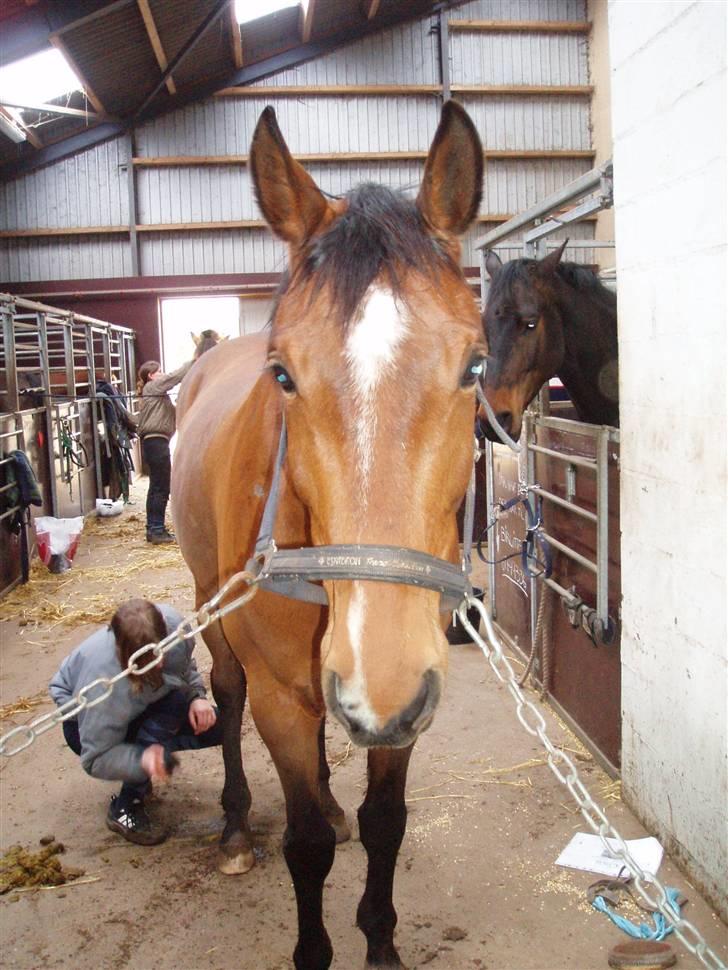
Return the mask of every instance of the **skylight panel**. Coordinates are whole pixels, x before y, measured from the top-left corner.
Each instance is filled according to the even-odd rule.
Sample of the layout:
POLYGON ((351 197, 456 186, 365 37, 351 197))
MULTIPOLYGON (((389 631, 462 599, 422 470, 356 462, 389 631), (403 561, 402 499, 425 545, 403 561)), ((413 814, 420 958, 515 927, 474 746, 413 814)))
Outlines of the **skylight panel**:
MULTIPOLYGON (((287 9, 302 6, 300 0, 235 0, 235 12, 238 23, 243 24, 260 18, 283 9, 287 9)), ((302 5, 307 6, 307 2, 302 5)))
POLYGON ((0 68, 0 103, 10 102, 17 104, 39 104, 82 89, 82 85, 66 61, 61 52, 54 48, 30 56, 11 63, 0 68))

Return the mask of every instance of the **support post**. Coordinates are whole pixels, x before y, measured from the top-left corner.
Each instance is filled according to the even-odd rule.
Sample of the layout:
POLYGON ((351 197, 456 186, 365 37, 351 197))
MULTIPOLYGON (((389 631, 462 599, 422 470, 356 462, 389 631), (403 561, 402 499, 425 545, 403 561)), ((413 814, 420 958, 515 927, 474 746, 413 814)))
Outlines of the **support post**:
POLYGON ((438 47, 440 78, 442 90, 442 98, 443 102, 449 100, 451 96, 450 74, 449 61, 449 31, 447 10, 440 9, 437 14, 438 20, 437 28, 438 38, 438 47))
POLYGON ((134 129, 131 127, 125 139, 128 160, 127 167, 128 213, 129 235, 131 259, 131 276, 140 276, 139 244, 136 226, 138 220, 135 167, 133 161, 135 152, 134 129))

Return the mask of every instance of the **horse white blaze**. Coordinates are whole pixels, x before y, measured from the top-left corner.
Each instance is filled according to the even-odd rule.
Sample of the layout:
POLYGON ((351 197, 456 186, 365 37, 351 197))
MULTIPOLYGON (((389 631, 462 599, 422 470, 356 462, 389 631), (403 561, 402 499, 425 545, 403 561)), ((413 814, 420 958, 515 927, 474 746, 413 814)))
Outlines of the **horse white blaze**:
MULTIPOLYGON (((377 390, 383 375, 394 366, 399 348, 408 331, 402 308, 390 290, 373 284, 363 299, 358 317, 352 322, 345 348, 345 356, 349 368, 354 404, 354 434, 359 462, 361 511, 367 511, 370 475, 373 464, 378 421, 376 408, 377 390)), ((343 709, 366 729, 372 731, 379 727, 379 719, 371 707, 363 665, 363 633, 365 626, 367 603, 365 588, 361 583, 355 583, 347 617, 347 629, 353 657, 353 674, 342 686, 339 700, 343 709)))
POLYGON ((366 592, 361 582, 354 582, 353 591, 347 615, 347 630, 353 656, 353 674, 341 687, 338 700, 346 714, 353 718, 369 731, 375 731, 378 726, 378 719, 371 707, 367 693, 367 687, 362 658, 364 621, 366 612, 366 592))
POLYGON ((346 342, 345 355, 350 369, 355 409, 355 437, 360 466, 361 501, 365 510, 368 503, 369 476, 372 468, 377 425, 377 417, 375 405, 377 388, 382 376, 394 363, 398 349, 407 331, 407 325, 402 313, 402 308, 390 290, 373 285, 363 300, 358 318, 353 322, 346 342))

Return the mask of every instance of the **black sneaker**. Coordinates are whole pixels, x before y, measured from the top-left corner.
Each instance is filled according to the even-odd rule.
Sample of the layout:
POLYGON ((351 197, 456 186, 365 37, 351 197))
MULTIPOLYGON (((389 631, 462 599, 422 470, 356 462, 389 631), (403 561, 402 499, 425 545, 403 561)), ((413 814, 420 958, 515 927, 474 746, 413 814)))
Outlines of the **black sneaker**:
POLYGON ((119 834, 128 841, 142 845, 155 845, 164 841, 167 837, 167 832, 151 822, 145 810, 142 802, 136 801, 129 805, 119 805, 118 796, 113 796, 111 800, 106 819, 107 828, 119 834))
POLYGON ((176 537, 165 529, 160 532, 147 532, 146 540, 153 544, 168 544, 176 542, 176 537))

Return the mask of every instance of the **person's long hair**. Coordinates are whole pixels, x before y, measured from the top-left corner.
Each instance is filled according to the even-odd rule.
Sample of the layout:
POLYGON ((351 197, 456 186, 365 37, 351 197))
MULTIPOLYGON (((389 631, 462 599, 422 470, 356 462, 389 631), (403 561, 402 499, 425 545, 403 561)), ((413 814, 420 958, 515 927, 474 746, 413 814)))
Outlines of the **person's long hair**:
POLYGON ((138 370, 137 393, 139 395, 141 394, 144 387, 150 378, 150 375, 155 373, 160 370, 161 364, 157 361, 151 360, 143 363, 138 370))
MULTIPOLYGON (((122 670, 127 667, 132 654, 146 644, 160 642, 167 634, 166 623, 159 609, 150 601, 140 598, 134 598, 120 605, 109 623, 116 642, 117 654, 122 670)), ((155 690, 163 685, 162 662, 143 674, 131 674, 130 681, 133 690, 138 693, 146 684, 155 690)), ((139 665, 143 666, 152 659, 151 651, 140 658, 139 665)))

